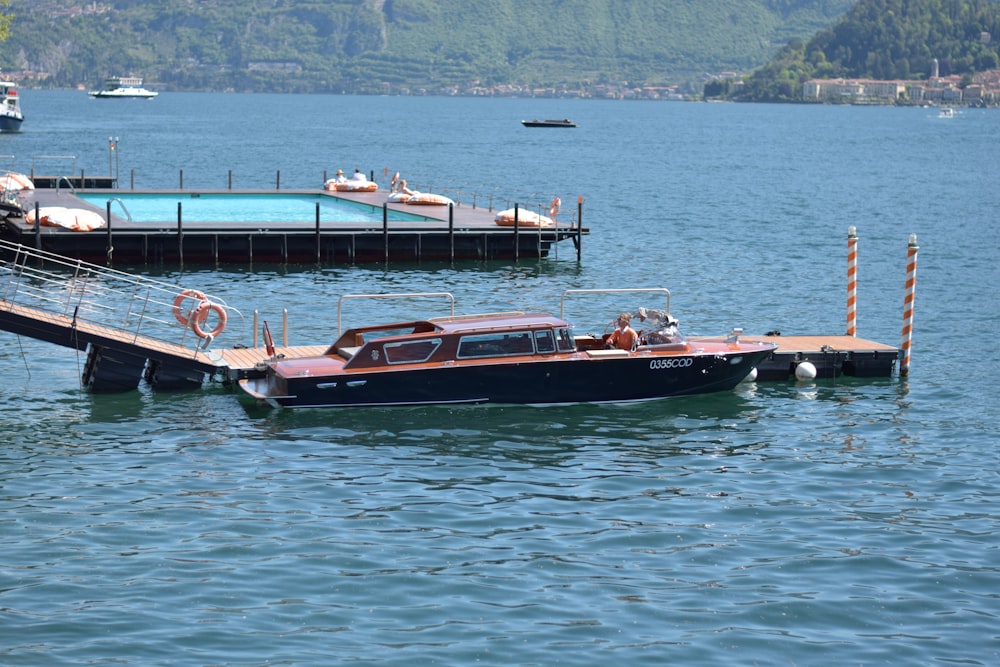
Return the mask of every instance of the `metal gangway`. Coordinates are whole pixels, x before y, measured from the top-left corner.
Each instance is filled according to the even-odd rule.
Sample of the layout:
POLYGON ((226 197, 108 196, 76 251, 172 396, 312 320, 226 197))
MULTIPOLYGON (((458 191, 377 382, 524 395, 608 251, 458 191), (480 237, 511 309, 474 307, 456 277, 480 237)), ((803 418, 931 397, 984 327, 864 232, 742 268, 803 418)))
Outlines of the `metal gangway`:
MULTIPOLYGON (((88 352, 82 382, 93 391, 120 391, 135 388, 143 378, 157 387, 200 386, 206 378, 221 374, 227 378, 233 364, 221 346, 227 339, 236 340, 233 330, 245 330, 243 315, 217 296, 83 262, 33 248, 0 240, 0 329, 88 352)), ((246 349, 240 344, 230 344, 230 349, 246 349)), ((258 360, 254 358, 240 363, 254 365, 258 360)))

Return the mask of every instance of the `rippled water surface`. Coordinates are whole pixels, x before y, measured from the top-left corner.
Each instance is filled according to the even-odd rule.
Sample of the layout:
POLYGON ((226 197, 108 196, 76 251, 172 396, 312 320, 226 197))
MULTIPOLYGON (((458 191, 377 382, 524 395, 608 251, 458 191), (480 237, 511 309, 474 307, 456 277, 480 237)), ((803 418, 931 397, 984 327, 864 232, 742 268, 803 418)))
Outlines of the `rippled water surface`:
MULTIPOLYGON (((859 233, 859 336, 894 345, 900 344, 907 239, 915 233, 920 244, 913 361, 909 377, 742 385, 733 392, 637 405, 274 411, 259 408, 220 384, 193 391, 91 395, 79 387, 84 354, 1 332, 0 460, 0 664, 31 665, 609 664, 996 665, 1000 660, 997 362, 992 352, 997 306, 1000 115, 968 109, 940 120, 935 110, 579 101, 162 94, 152 102, 91 100, 77 91, 24 91, 24 132, 0 138, 19 171, 44 173, 74 155, 75 168, 97 175, 114 168, 141 187, 199 187, 261 187, 318 187, 336 168, 400 172, 424 189, 457 188, 480 203, 512 197, 538 204, 559 196, 571 212, 580 195, 587 227, 581 262, 567 244, 550 258, 525 262, 344 266, 116 266, 222 296, 248 316, 256 309, 276 323, 287 310, 290 344, 329 342, 337 325, 336 300, 347 292, 451 291, 462 310, 556 309, 565 288, 670 287, 673 310, 687 333, 719 334, 741 325, 749 332, 843 333, 847 226, 859 233), (572 117, 576 130, 524 129, 518 121, 535 117, 572 117), (108 152, 108 136, 119 137, 116 164, 108 152)), ((573 320, 586 332, 633 304, 611 299, 574 304, 573 320)), ((353 321, 425 314, 387 302, 347 312, 353 321)), ((248 325, 230 320, 233 337, 248 336, 248 325)))

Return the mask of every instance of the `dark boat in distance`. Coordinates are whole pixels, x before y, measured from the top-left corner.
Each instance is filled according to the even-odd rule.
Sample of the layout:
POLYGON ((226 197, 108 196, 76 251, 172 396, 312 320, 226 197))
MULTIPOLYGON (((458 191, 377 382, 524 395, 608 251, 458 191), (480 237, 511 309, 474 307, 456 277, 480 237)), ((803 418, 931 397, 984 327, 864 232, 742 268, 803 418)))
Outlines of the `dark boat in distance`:
POLYGON ((633 318, 640 335, 632 349, 607 349, 610 334, 574 336, 571 324, 560 315, 518 312, 454 315, 454 298, 449 294, 345 295, 338 305, 338 324, 343 300, 350 298, 408 298, 446 296, 451 300, 451 316, 346 329, 322 355, 286 358, 275 356, 268 331, 264 335, 271 358, 266 364, 264 377, 240 380, 240 388, 257 401, 277 407, 324 407, 483 404, 487 403, 541 405, 631 402, 731 390, 777 349, 772 343, 740 342, 737 332, 724 340, 690 342, 677 331, 677 322, 669 314, 669 292, 662 288, 649 289, 569 290, 562 297, 578 293, 649 292, 666 293, 667 310, 639 309, 633 318))
POLYGON ((527 120, 521 120, 522 124, 526 127, 558 127, 573 128, 577 127, 576 123, 567 118, 561 120, 555 119, 537 120, 539 119, 527 120))

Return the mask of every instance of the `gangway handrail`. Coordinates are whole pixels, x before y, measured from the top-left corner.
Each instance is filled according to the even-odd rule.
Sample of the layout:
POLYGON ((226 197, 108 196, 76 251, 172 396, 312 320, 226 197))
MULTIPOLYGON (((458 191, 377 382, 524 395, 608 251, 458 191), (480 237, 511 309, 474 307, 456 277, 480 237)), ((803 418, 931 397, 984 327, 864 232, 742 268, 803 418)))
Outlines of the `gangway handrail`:
POLYGON ((138 276, 5 241, 0 239, 0 309, 12 311, 16 308, 29 308, 36 312, 99 326, 130 338, 133 344, 141 339, 188 349, 193 355, 206 350, 213 337, 199 338, 190 322, 195 308, 205 302, 222 309, 228 320, 244 317, 238 310, 227 305, 221 298, 146 277, 138 276))

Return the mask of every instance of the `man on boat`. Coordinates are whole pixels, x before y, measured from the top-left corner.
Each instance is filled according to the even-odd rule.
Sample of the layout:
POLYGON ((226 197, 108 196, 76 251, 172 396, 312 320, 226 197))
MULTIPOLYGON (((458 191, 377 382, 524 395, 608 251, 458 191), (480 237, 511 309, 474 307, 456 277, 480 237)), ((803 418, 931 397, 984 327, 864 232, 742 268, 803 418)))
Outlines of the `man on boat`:
POLYGON ((617 321, 618 327, 610 334, 605 342, 605 349, 618 349, 628 351, 634 350, 638 342, 638 334, 630 325, 631 316, 627 313, 621 313, 617 321))

